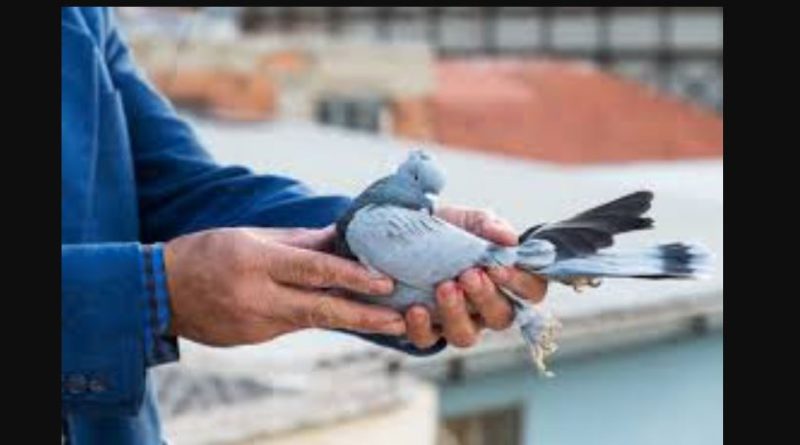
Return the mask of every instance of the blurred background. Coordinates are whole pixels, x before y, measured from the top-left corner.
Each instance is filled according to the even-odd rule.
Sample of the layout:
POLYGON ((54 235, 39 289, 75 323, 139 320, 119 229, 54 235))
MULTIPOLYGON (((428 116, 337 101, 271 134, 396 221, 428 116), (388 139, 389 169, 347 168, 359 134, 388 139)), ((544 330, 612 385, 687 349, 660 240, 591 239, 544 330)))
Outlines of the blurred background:
POLYGON ((321 192, 355 194, 379 176, 387 174, 409 149, 426 148, 439 158, 450 179, 443 200, 493 209, 520 227, 565 216, 639 188, 655 190, 656 231, 626 236, 621 245, 678 240, 699 241, 717 253, 717 272, 709 281, 643 283, 618 281, 581 295, 554 284, 544 305, 563 321, 560 349, 553 359, 554 380, 535 377, 516 332, 486 333, 479 346, 469 350, 449 350, 432 358, 413 359, 337 333, 311 332, 290 336, 262 346, 217 350, 184 341, 181 363, 158 368, 162 409, 169 438, 176 443, 281 444, 353 444, 356 440, 384 444, 450 445, 611 443, 616 444, 722 444, 723 8, 699 7, 292 7, 115 8, 139 65, 157 87, 193 125, 209 151, 221 162, 245 165, 258 172, 286 174, 303 179, 321 192))

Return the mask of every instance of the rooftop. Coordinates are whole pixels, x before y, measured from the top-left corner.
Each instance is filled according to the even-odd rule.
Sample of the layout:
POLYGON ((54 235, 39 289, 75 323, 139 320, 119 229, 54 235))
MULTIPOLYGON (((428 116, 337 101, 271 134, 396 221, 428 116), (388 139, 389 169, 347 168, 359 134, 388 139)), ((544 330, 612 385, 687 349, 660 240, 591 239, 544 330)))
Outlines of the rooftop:
MULTIPOLYGON (((708 281, 684 282, 607 281, 602 287, 577 295, 563 286, 553 285, 545 303, 563 322, 562 351, 555 355, 553 368, 557 374, 559 358, 626 341, 651 339, 673 332, 722 325, 723 254, 723 164, 721 160, 640 163, 623 165, 563 166, 434 145, 420 146, 416 143, 296 122, 278 122, 263 124, 227 124, 195 120, 200 135, 218 162, 246 165, 259 173, 279 173, 301 178, 321 192, 355 194, 374 179, 391 171, 410 148, 424 148, 435 154, 450 178, 441 201, 491 208, 520 228, 544 221, 561 218, 636 189, 646 188, 656 192, 653 210, 657 229, 620 238, 620 246, 665 241, 684 240, 701 242, 716 252, 716 274, 708 281)), ((183 373, 195 379, 181 393, 163 394, 167 431, 212 440, 257 434, 271 434, 407 404, 411 393, 418 390, 409 376, 447 377, 457 362, 460 373, 480 372, 523 364, 522 346, 516 332, 488 333, 478 347, 465 351, 453 349, 429 359, 409 358, 343 334, 309 331, 280 338, 266 345, 220 350, 182 341, 182 362, 159 370, 162 374, 183 373), (224 429, 209 418, 222 418, 236 409, 238 422, 224 429), (229 391, 216 390, 217 396, 198 400, 199 388, 227 386, 229 391)))
POLYGON ((555 162, 573 163, 618 162, 712 157, 721 156, 723 145, 723 118, 715 112, 633 80, 605 71, 585 62, 552 60, 490 59, 438 61, 436 68, 437 87, 431 100, 435 139, 443 144, 468 146, 478 150, 489 150, 555 162))

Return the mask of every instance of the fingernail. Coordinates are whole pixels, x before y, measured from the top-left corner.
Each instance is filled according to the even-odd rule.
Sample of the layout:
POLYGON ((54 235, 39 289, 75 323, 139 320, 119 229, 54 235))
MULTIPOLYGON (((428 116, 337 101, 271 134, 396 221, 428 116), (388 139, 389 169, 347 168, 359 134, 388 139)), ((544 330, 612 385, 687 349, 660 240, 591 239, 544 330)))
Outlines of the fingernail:
POLYGON ((415 322, 420 323, 424 322, 426 318, 426 310, 420 307, 412 307, 409 311, 410 315, 413 319, 415 322))
POLYGON ((370 287, 372 292, 379 294, 386 294, 390 293, 393 289, 393 283, 391 279, 385 278, 377 278, 379 279, 374 279, 371 283, 370 287))
POLYGON ((442 287, 441 292, 441 296, 442 304, 447 305, 445 306, 452 307, 456 302, 457 297, 455 292, 456 290, 456 285, 453 283, 447 283, 442 287))

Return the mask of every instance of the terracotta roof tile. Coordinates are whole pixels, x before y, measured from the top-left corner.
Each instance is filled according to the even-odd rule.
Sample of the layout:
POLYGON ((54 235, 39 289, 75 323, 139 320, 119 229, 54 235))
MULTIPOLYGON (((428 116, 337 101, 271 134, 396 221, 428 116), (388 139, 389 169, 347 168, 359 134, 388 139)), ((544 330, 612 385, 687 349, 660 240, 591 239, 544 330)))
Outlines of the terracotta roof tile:
POLYGON ((438 86, 430 102, 435 139, 444 144, 477 148, 553 161, 575 163, 722 156, 722 118, 713 112, 658 92, 646 86, 594 68, 586 63, 557 61, 470 61, 440 61, 436 67, 438 86))

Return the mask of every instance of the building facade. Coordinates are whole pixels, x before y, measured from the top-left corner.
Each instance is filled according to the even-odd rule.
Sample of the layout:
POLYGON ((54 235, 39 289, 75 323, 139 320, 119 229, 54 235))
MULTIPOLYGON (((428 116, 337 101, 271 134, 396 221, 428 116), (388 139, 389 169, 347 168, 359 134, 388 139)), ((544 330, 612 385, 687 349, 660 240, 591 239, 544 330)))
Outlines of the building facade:
POLYGON ((235 11, 244 32, 319 35, 335 39, 388 43, 395 42, 415 42, 429 44, 437 57, 549 57, 588 60, 608 69, 644 82, 721 111, 723 102, 723 8, 716 7, 256 7, 235 11))

